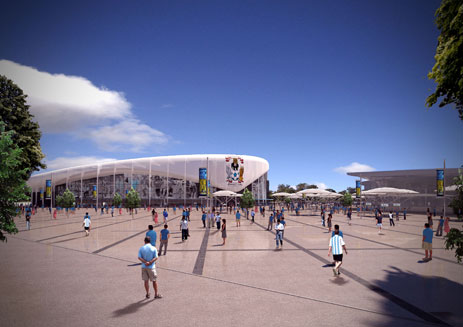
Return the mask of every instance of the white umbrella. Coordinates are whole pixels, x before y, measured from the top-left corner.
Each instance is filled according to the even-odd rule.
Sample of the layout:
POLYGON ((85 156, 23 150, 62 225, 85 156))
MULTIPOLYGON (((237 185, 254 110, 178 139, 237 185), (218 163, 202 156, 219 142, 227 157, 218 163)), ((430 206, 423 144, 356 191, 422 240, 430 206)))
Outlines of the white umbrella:
POLYGON ((401 189, 389 187, 380 187, 382 188, 377 188, 365 191, 362 192, 363 195, 397 195, 414 194, 418 194, 419 192, 407 189, 401 189))
POLYGON ((307 189, 297 192, 297 194, 305 194, 310 196, 314 194, 333 194, 333 192, 330 192, 326 190, 322 189, 307 189))
POLYGON ((278 192, 280 193, 275 193, 271 195, 274 196, 280 196, 287 197, 293 194, 285 192, 278 192))
POLYGON ((222 190, 220 191, 214 192, 212 195, 215 197, 221 196, 228 197, 232 197, 237 196, 237 193, 230 191, 226 190, 222 190))
POLYGON ((300 194, 295 193, 288 196, 290 199, 298 199, 302 198, 302 195, 300 194))

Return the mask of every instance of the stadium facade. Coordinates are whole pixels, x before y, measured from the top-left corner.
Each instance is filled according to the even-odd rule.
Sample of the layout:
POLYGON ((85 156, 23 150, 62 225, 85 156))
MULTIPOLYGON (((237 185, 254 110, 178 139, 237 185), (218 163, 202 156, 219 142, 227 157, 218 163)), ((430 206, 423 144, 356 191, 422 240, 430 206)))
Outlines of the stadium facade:
POLYGON ((202 203, 207 196, 218 190, 229 190, 235 192, 241 192, 246 188, 250 190, 257 201, 264 201, 267 197, 269 185, 267 179, 269 164, 266 160, 255 156, 227 154, 212 154, 208 155, 186 155, 153 157, 123 160, 67 168, 36 174, 29 179, 28 184, 32 189, 32 203, 42 207, 55 206, 56 195, 61 195, 67 188, 74 193, 77 205, 101 207, 103 203, 111 204, 115 193, 119 193, 124 200, 127 193, 132 187, 139 192, 142 205, 160 207, 176 205, 192 205, 196 203, 202 203))
MULTIPOLYGON (((348 173, 348 175, 358 177, 364 187, 364 191, 381 187, 390 187, 402 189, 409 189, 418 192, 418 194, 405 195, 399 196, 378 196, 366 200, 370 202, 378 202, 377 205, 382 204, 389 204, 388 210, 395 210, 398 208, 407 208, 408 211, 419 212, 426 212, 427 208, 433 211, 435 207, 437 214, 442 214, 444 203, 444 196, 437 196, 437 188, 436 171, 443 168, 436 169, 399 170, 391 171, 353 172, 348 173)), ((444 173, 445 199, 445 205, 448 205, 456 193, 453 187, 454 180, 458 175, 458 168, 447 168, 444 173)), ((452 209, 446 207, 446 213, 450 213, 452 209)))

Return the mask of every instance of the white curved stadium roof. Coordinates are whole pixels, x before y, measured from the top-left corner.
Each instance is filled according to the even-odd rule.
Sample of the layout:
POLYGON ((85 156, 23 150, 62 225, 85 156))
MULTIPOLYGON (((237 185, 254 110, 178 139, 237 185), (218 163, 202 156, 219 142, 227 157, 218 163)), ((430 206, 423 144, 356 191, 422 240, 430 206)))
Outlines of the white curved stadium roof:
POLYGON ((66 168, 32 175, 27 184, 35 191, 39 191, 40 187, 44 189, 46 180, 52 180, 52 185, 59 185, 68 182, 93 178, 123 173, 130 174, 147 174, 170 177, 180 179, 185 179, 194 182, 199 182, 199 168, 208 168, 208 175, 212 187, 238 192, 266 173, 269 169, 269 164, 265 159, 253 156, 229 154, 204 154, 200 155, 185 155, 152 157, 122 160, 66 168))

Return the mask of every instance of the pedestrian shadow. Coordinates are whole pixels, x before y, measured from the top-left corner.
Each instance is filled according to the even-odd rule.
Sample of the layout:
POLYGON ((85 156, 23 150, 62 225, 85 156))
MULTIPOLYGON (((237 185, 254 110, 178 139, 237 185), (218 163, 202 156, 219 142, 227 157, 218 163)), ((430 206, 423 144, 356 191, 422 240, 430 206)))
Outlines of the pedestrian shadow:
MULTIPOLYGON (((382 320, 375 322, 375 326, 395 326, 421 326, 425 324, 431 325, 432 324, 451 326, 463 326, 463 312, 461 309, 461 294, 463 294, 463 285, 444 277, 420 274, 393 266, 389 266, 389 268, 384 270, 385 274, 381 280, 373 280, 371 290, 378 290, 377 294, 381 295, 377 302, 380 308, 380 311, 386 314, 382 320)), ((431 261, 429 265, 436 265, 437 263, 431 261)), ((363 324, 369 325, 367 320, 363 324)))
POLYGON ((324 268, 333 267, 336 265, 332 263, 330 264, 326 264, 322 266, 324 268))
POLYGON ((140 263, 136 263, 127 265, 128 267, 139 266, 141 265, 141 261, 140 263))
POLYGON ((123 308, 113 311, 113 317, 116 318, 126 315, 136 313, 139 309, 148 304, 154 301, 154 298, 150 300, 141 300, 135 303, 130 304, 123 308))
POLYGON ((342 277, 336 276, 338 277, 332 277, 334 278, 330 279, 330 282, 336 285, 341 286, 349 282, 349 281, 345 279, 342 277))
POLYGON ((215 244, 211 246, 215 247, 224 246, 222 245, 224 244, 215 244))

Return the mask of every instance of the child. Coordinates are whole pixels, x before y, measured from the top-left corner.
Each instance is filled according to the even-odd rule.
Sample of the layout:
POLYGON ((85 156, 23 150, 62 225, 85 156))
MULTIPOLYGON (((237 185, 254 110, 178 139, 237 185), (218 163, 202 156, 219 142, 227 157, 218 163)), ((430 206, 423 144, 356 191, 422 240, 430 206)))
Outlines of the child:
POLYGON ((432 245, 433 231, 430 227, 429 223, 424 224, 425 228, 423 231, 423 234, 422 247, 425 251, 425 258, 423 258, 424 261, 428 261, 432 260, 432 245), (428 257, 428 253, 429 251, 429 255, 428 257))

